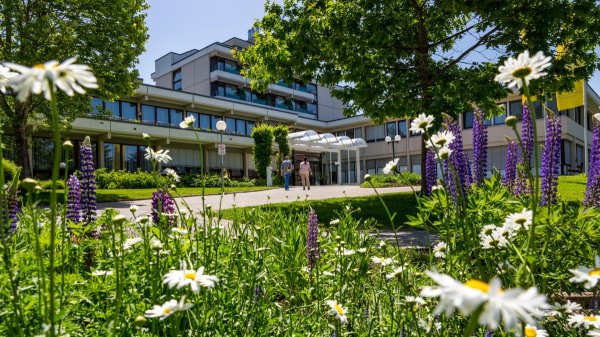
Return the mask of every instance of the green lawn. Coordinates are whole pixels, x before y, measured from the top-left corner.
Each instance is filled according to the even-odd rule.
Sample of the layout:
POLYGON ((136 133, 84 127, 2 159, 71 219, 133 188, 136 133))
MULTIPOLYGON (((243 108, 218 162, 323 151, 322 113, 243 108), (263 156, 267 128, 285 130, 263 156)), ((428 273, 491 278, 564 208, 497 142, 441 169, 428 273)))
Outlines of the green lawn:
POLYGON ((561 200, 568 202, 582 202, 584 198, 587 181, 587 175, 581 174, 580 175, 568 176, 560 176, 559 179, 558 190, 558 194, 561 198, 561 200))
MULTIPOLYGON (((100 202, 105 202, 129 200, 133 200, 148 199, 152 198, 152 193, 156 191, 156 188, 150 188, 146 189, 97 189, 97 200, 100 202)), ((277 187, 258 186, 254 187, 225 187, 225 194, 253 191, 257 191, 271 189, 277 187)), ((202 194, 202 188, 187 188, 177 188, 177 192, 182 196, 196 196, 202 194)), ((221 187, 211 187, 206 189, 206 195, 221 194, 221 187)), ((49 200, 49 191, 44 191, 41 196, 42 200, 49 200)), ((59 195, 62 195, 63 191, 59 189, 59 195)))

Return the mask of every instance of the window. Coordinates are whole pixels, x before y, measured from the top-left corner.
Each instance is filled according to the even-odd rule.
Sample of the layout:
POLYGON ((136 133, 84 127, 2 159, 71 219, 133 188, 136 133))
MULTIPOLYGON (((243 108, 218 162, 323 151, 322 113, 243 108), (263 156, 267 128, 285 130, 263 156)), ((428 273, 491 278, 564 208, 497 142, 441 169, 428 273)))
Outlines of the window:
POLYGON ((385 136, 385 127, 382 123, 382 125, 368 126, 365 129, 366 137, 365 141, 366 139, 367 142, 380 141, 384 140, 385 136))
POLYGON ((236 121, 234 118, 230 118, 228 117, 224 119, 227 125, 226 132, 231 133, 235 133, 236 131, 236 121))
POLYGON ((222 118, 217 116, 211 116, 211 128, 213 131, 217 131, 217 129, 216 125, 218 121, 222 120, 222 118))
POLYGON ((562 170, 562 174, 567 174, 568 172, 571 168, 571 142, 567 140, 562 140, 562 160, 561 160, 563 168, 562 170))
POLYGON ((255 126, 255 122, 251 121, 247 121, 246 128, 246 134, 250 137, 255 126))
POLYGON ((584 147, 578 144, 576 144, 576 161, 577 169, 579 172, 583 172, 584 162, 584 147))
POLYGON ((146 105, 142 105, 141 110, 142 108, 142 123, 155 124, 156 122, 155 106, 146 105))
POLYGON ((398 134, 403 138, 407 137, 407 121, 405 120, 401 120, 399 121, 398 122, 398 134))
POLYGON ((206 130, 210 130, 211 128, 211 116, 209 115, 204 114, 200 114, 199 119, 199 127, 202 129, 206 130))
POLYGON ((520 121, 522 118, 522 112, 523 108, 521 100, 516 100, 518 101, 513 101, 509 102, 509 115, 517 117, 518 120, 520 121))
POLYGON ((133 121, 137 120, 137 104, 129 102, 121 102, 121 119, 129 121, 133 121))
POLYGON ((362 128, 358 127, 360 128, 354 128, 354 138, 361 138, 363 137, 362 132, 362 128))
POLYGON ((505 123, 506 113, 506 104, 502 103, 504 104, 497 105, 502 109, 503 113, 501 115, 497 115, 493 117, 494 123, 496 125, 504 124, 505 123))
POLYGON ((473 127, 473 120, 474 116, 473 111, 468 111, 462 114, 463 120, 463 129, 472 129, 473 127))
POLYGON ((578 124, 583 125, 583 119, 582 107, 578 107, 574 109, 574 119, 578 124))
POLYGON ((103 109, 103 103, 102 99, 94 97, 93 96, 91 104, 92 108, 91 111, 91 115, 94 116, 101 114, 103 109))
POLYGON ((183 112, 182 110, 170 109, 170 123, 173 127, 174 126, 178 127, 179 125, 183 120, 183 112))
POLYGON ((181 69, 180 69, 173 72, 173 89, 176 90, 181 91, 182 89, 182 78, 181 69))
POLYGON ((39 171, 51 171, 52 167, 53 149, 53 143, 51 139, 47 138, 39 138, 35 137, 32 142, 33 158, 33 168, 34 174, 38 174, 39 171))
POLYGON ((123 149, 124 157, 124 164, 125 162, 124 168, 128 171, 132 172, 136 171, 136 170, 138 166, 138 146, 132 145, 125 145, 123 146, 124 150, 123 149))
POLYGON ((104 108, 106 112, 116 119, 120 119, 119 102, 119 101, 112 102, 108 101, 104 101, 104 108))
POLYGON ((386 123, 386 136, 388 136, 392 138, 392 140, 393 140, 397 133, 396 130, 396 122, 388 122, 390 123, 386 123))
POLYGON ((105 143, 104 144, 104 168, 105 168, 110 171, 116 169, 117 167, 116 168, 115 144, 105 143))
POLYGON ((156 115, 157 125, 161 125, 168 126, 169 124, 169 109, 160 107, 156 107, 156 115))
POLYGON ((236 132, 239 134, 246 135, 246 121, 238 119, 237 121, 236 119, 236 132))

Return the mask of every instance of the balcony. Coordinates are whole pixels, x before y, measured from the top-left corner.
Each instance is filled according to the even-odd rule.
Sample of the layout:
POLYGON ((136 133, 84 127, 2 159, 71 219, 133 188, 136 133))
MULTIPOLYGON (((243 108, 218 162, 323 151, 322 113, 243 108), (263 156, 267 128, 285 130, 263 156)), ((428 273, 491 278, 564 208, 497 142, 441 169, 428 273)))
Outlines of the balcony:
POLYGON ((231 68, 227 68, 223 70, 215 70, 210 73, 210 78, 211 82, 219 81, 238 85, 239 86, 245 86, 249 84, 249 82, 247 79, 240 75, 238 70, 231 68))

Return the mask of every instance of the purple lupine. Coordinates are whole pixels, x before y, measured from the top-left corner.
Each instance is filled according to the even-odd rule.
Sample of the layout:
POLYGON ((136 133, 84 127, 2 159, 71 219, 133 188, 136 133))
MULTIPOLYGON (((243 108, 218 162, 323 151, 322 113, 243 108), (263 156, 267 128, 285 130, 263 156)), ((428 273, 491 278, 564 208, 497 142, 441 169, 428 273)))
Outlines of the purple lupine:
POLYGON ((76 175, 71 175, 67 182, 68 189, 67 210, 66 217, 74 223, 79 223, 81 220, 81 214, 80 216, 81 208, 81 188, 79 180, 76 175))
POLYGON ((506 186, 512 193, 514 188, 515 180, 517 173, 517 163, 519 155, 519 150, 517 142, 514 140, 508 140, 506 160, 505 163, 505 173, 502 179, 502 184, 506 186))
POLYGON ((600 123, 594 126, 591 153, 589 163, 588 178, 584 203, 584 207, 600 207, 600 123))
POLYGON ((484 117, 482 112, 479 110, 474 112, 473 125, 473 159, 474 181, 478 186, 481 186, 486 176, 487 166, 487 154, 488 140, 487 129, 484 121, 484 117))
POLYGON ((453 199, 456 200, 457 193, 460 189, 460 194, 464 195, 472 183, 471 169, 469 160, 463 149, 462 137, 460 127, 458 123, 449 123, 448 128, 455 137, 454 141, 449 146, 450 150, 452 151, 449 157, 449 163, 453 166, 457 173, 460 186, 457 189, 454 185, 454 175, 445 162, 446 174, 446 181, 449 191, 453 195, 453 199))
POLYGON ((519 162, 520 169, 517 173, 513 190, 514 195, 529 194, 531 191, 531 186, 528 184, 527 173, 531 171, 531 164, 534 142, 533 126, 531 118, 531 112, 527 104, 523 105, 521 138, 523 147, 522 152, 522 157, 519 162))
POLYGON ((318 233, 318 218, 316 213, 312 209, 308 216, 307 239, 307 263, 309 275, 316 266, 317 259, 319 258, 318 233))
POLYGON ((81 194, 80 198, 81 202, 81 215, 82 213, 81 221, 87 226, 95 220, 97 207, 96 202, 96 183, 94 171, 93 151, 89 135, 82 143, 80 149, 81 171, 81 177, 80 182, 81 194))
POLYGON ((432 187, 437 185, 437 162, 435 158, 435 154, 430 149, 426 153, 426 169, 425 171, 426 175, 425 180, 426 178, 426 195, 431 197, 432 193, 432 187))
POLYGON ((152 215, 154 223, 159 224, 160 220, 159 213, 166 214, 168 214, 167 221, 168 225, 173 225, 174 222, 175 204, 173 199, 168 192, 160 189, 153 193, 152 202, 152 215), (160 205, 161 211, 159 212, 159 203, 160 205))
POLYGON ((543 178, 541 182, 541 196, 540 205, 556 204, 558 177, 560 173, 561 147, 561 127, 560 120, 554 115, 549 113, 546 124, 546 136, 542 160, 541 174, 543 178))
POLYGON ((18 222, 18 218, 17 215, 20 211, 19 205, 18 200, 19 202, 19 190, 11 186, 6 189, 5 192, 6 199, 9 210, 8 211, 8 217, 11 221, 10 222, 10 233, 14 233, 16 230, 18 222))

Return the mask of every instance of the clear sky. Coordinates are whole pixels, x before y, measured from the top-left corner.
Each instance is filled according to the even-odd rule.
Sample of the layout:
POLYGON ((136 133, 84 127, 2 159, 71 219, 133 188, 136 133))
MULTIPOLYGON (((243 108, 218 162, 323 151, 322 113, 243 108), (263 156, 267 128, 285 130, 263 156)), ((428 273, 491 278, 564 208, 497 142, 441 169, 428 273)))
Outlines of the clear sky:
MULTIPOLYGON (((247 38, 247 31, 253 24, 256 19, 263 16, 264 0, 159 0, 148 0, 150 7, 147 14, 147 22, 149 30, 149 39, 147 43, 146 50, 140 57, 139 72, 145 83, 154 84, 149 75, 154 71, 154 61, 170 51, 182 53, 192 49, 200 49, 216 41, 222 42, 232 37, 247 38)), ((589 83, 596 92, 600 94, 600 73, 596 72, 589 83)))

